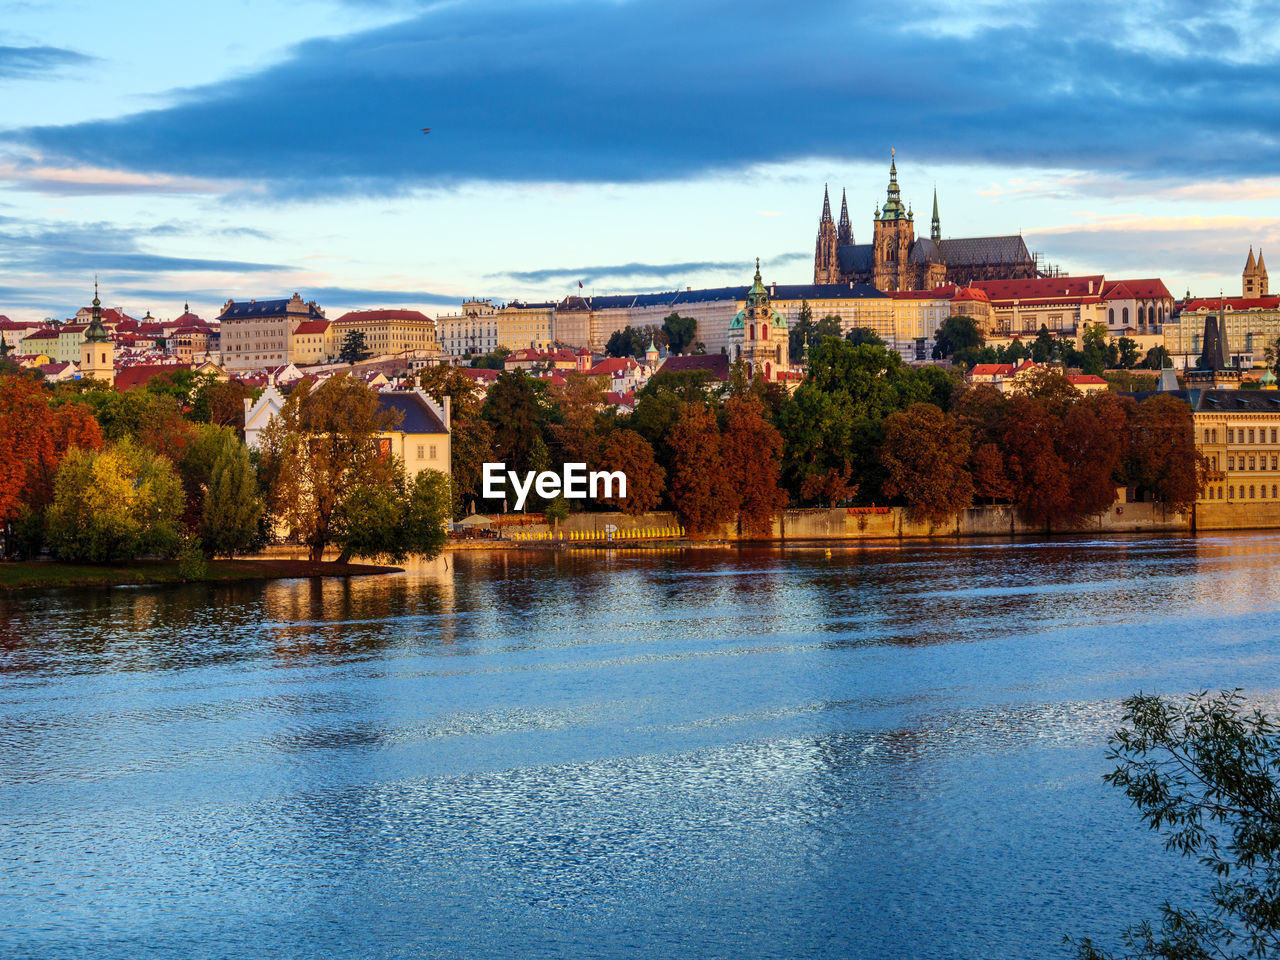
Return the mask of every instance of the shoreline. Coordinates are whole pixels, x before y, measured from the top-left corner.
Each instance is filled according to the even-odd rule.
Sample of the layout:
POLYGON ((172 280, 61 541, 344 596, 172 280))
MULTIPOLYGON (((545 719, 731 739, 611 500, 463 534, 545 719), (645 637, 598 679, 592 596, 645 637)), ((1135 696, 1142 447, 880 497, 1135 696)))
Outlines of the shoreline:
POLYGON ((280 558, 208 560, 206 575, 194 578, 185 578, 180 574, 178 561, 140 561, 129 564, 78 564, 49 561, 0 562, 0 592, 73 587, 101 586, 105 587, 191 583, 253 581, 300 578, 366 576, 402 572, 401 567, 327 561, 318 562, 280 558))

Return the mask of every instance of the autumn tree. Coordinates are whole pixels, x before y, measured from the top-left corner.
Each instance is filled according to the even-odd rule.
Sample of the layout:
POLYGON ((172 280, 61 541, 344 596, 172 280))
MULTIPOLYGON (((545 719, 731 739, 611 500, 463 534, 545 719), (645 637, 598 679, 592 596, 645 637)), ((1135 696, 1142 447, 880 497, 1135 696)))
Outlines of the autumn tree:
POLYGON ((183 504, 182 486, 170 461, 126 439, 113 447, 96 452, 73 447, 66 455, 56 477, 53 501, 47 513, 48 541, 55 556, 62 561, 117 562, 153 554, 170 555, 179 547, 179 520, 183 504))
POLYGON ((1066 521, 1075 526, 1088 517, 1096 516, 1109 509, 1116 499, 1116 489, 1124 478, 1118 475, 1127 450, 1128 420, 1132 400, 1105 393, 1081 399, 1069 409, 1063 419, 1057 446, 1069 478, 1069 498, 1066 521))
POLYGON ((736 491, 730 485, 721 451, 721 440, 715 416, 704 404, 689 403, 684 406, 671 432, 670 441, 673 463, 670 488, 673 504, 691 537, 702 537, 715 530, 718 525, 732 518, 738 507, 736 491))
POLYGON ((774 520, 786 505, 788 499, 780 486, 781 457, 783 445, 781 434, 766 417, 764 405, 753 397, 732 397, 723 404, 724 428, 720 439, 721 453, 728 485, 736 492, 741 530, 751 538, 762 539, 771 536, 774 520))
POLYGON ((601 412, 608 405, 604 378, 574 374, 566 377, 563 383, 553 384, 549 390, 549 400, 559 410, 559 422, 551 425, 550 430, 559 462, 579 462, 593 464, 598 458, 602 434, 601 412))
POLYGON ((493 457, 493 430, 483 416, 480 390, 475 380, 458 368, 446 363, 423 368, 419 375, 420 388, 442 406, 446 396, 451 405, 450 446, 452 466, 451 474, 455 517, 463 516, 472 505, 481 499, 483 463, 493 457))
POLYGON ((664 471, 656 462, 652 446, 636 431, 626 428, 613 430, 604 442, 599 459, 599 469, 606 471, 620 471, 627 477, 627 497, 602 498, 601 503, 616 508, 629 515, 635 516, 656 508, 660 502, 664 487, 664 471))
POLYGON ((1006 468, 1002 446, 1003 436, 1003 421, 1008 409, 1008 397, 990 385, 980 384, 964 390, 957 398, 953 409, 959 424, 969 432, 971 447, 970 470, 973 480, 975 497, 992 501, 1012 499, 1013 490, 1006 468))
POLYGON ((262 469, 266 475, 271 513, 308 546, 311 560, 319 562, 326 547, 333 543, 335 514, 344 507, 346 500, 360 487, 386 488, 396 482, 402 466, 381 448, 378 435, 397 426, 399 412, 380 408, 376 395, 363 383, 345 375, 332 377, 315 388, 307 378, 292 386, 279 415, 272 418, 260 434, 262 469))
POLYGON ((1129 455, 1131 479, 1137 485, 1149 491, 1169 508, 1178 511, 1188 511, 1196 501, 1208 464, 1196 448, 1192 414, 1189 404, 1168 394, 1157 394, 1138 404, 1130 422, 1130 440, 1129 455))
POLYGON ((973 502, 974 486, 969 468, 970 442, 968 431, 951 415, 928 403, 914 403, 907 410, 889 415, 885 424, 885 440, 878 454, 888 474, 882 488, 887 495, 900 498, 905 502, 909 519, 942 526, 973 502))
POLYGON ((1062 422, 1045 400, 1024 395, 1013 397, 1003 422, 1003 441, 1001 445, 1004 454, 1006 475, 1011 494, 1025 521, 1044 526, 1066 524, 1072 517, 1070 502, 1070 484, 1067 467, 1059 455, 1055 441, 1062 422))
POLYGON ((221 380, 211 375, 198 382, 192 401, 190 416, 195 421, 230 427, 238 431, 243 432, 246 399, 254 400, 254 389, 237 380, 221 380))

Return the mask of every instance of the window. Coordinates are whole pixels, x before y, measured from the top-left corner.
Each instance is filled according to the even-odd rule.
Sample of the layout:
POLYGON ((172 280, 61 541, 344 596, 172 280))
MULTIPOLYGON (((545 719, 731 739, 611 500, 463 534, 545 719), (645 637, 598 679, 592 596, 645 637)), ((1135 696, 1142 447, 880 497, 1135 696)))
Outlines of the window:
POLYGON ((421 460, 424 459, 425 447, 420 443, 417 447, 417 459, 421 460))
POLYGON ((1255 458, 1251 456, 1248 459, 1248 470, 1252 471, 1255 470, 1255 458))
POLYGON ((1271 428, 1270 435, 1270 442, 1273 444, 1277 443, 1277 428, 1271 428))
POLYGON ((1255 440, 1255 430, 1252 428, 1248 428, 1248 442, 1252 444, 1255 440))
POLYGON ((1228 456, 1228 471, 1234 471, 1236 467, 1235 468, 1236 458, 1233 456, 1228 456))
POLYGON ((1255 488, 1252 484, 1249 488, 1249 499, 1255 498, 1255 488))
POLYGON ((435 445, 431 445, 429 449, 429 458, 433 460, 437 458, 437 449, 435 445))
POLYGON ((1235 495, 1234 486, 1228 486, 1228 499, 1234 499, 1235 495))
POLYGON ((1230 444, 1235 442, 1235 433, 1234 429, 1229 428, 1227 431, 1227 443, 1230 444))
POLYGON ((1210 437, 1211 433, 1210 430, 1206 428, 1204 432, 1204 443, 1210 443, 1211 441, 1210 437))

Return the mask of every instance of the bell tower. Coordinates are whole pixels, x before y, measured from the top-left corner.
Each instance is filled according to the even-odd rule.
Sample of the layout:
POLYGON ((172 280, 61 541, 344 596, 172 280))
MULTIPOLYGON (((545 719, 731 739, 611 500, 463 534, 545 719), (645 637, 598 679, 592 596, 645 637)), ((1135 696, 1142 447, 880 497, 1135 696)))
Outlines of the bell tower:
POLYGON ((114 345, 102 323, 101 314, 101 305, 98 293, 98 285, 95 277, 95 296, 92 302, 91 322, 85 330, 84 339, 81 344, 81 379, 100 381, 111 387, 114 383, 114 345))
POLYGON ((874 223, 873 254, 874 286, 883 291, 895 291, 913 288, 910 282, 910 254, 914 239, 913 214, 902 205, 896 171, 896 151, 891 151, 890 177, 885 205, 878 214, 874 223))

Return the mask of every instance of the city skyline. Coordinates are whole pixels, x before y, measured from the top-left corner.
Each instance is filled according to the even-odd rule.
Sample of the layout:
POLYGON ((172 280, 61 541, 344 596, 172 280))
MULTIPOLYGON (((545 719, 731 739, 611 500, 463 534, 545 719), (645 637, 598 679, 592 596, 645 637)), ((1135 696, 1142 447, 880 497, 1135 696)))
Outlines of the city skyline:
POLYGON ((746 283, 758 255, 768 281, 806 282, 824 182, 848 192, 855 239, 868 242, 873 206, 883 201, 890 148, 897 147, 903 196, 925 219, 936 183, 945 236, 1023 233, 1030 248, 1069 272, 1162 277, 1176 295, 1235 291, 1248 248, 1280 248, 1275 147, 1264 126, 1277 36, 1263 5, 1211 10, 1168 2, 1115 11, 1100 5, 1063 24, 1050 6, 907 4, 890 13, 841 7, 823 11, 640 2, 434 5, 314 2, 178 12, 144 2, 109 11, 63 5, 8 4, 0 44, 0 82, 9 94, 0 145, 0 312, 21 320, 68 316, 89 301, 93 273, 102 276, 104 301, 138 314, 177 315, 183 302, 210 319, 225 300, 302 295, 330 311, 362 306, 413 306, 434 315, 469 297, 556 299, 583 286, 599 294, 746 283))

